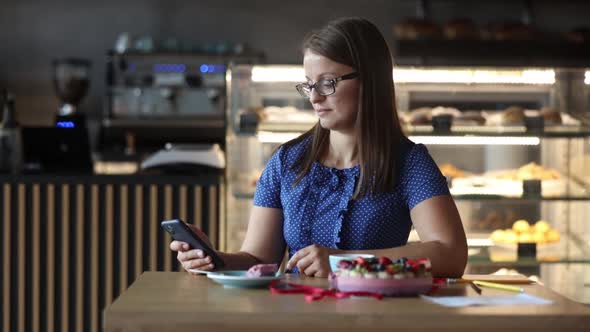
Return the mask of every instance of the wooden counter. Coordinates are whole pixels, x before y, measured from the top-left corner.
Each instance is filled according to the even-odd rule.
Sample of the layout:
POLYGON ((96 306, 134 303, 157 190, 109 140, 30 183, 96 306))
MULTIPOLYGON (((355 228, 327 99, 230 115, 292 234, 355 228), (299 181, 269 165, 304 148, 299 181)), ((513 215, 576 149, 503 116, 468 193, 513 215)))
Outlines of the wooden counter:
MULTIPOLYGON (((555 301, 550 305, 495 306, 456 308, 448 308, 427 302, 417 297, 409 298, 386 298, 381 301, 367 298, 338 300, 329 298, 307 304, 302 294, 276 295, 265 289, 229 289, 215 283, 204 276, 192 276, 182 272, 146 272, 110 306, 104 312, 105 332, 140 331, 257 331, 262 328, 277 331, 316 331, 330 329, 365 331, 414 329, 424 331, 448 328, 454 331, 513 331, 524 328, 539 331, 550 331, 581 330, 590 325, 590 308, 569 300, 550 290, 538 285, 524 285, 526 293, 555 301)), ((459 284, 442 288, 437 294, 444 295, 453 294, 471 296, 478 296, 468 285, 459 284)), ((327 287, 327 279, 289 277, 294 282, 327 287)), ((506 291, 484 289, 486 295, 507 295, 506 291)))
POLYGON ((181 218, 196 225, 210 234, 213 243, 223 248, 225 238, 216 236, 224 231, 222 222, 224 186, 222 176, 194 175, 65 175, 47 174, 15 176, 0 174, 0 297, 0 331, 7 332, 42 331, 65 331, 102 332, 101 312, 144 271, 179 271, 176 254, 169 250, 170 236, 159 228, 162 219, 181 218))

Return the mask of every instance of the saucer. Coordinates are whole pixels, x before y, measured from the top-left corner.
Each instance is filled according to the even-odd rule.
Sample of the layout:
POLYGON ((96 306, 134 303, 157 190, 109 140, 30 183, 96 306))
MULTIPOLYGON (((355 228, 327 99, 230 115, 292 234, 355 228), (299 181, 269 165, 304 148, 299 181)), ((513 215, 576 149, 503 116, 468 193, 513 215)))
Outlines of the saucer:
POLYGON ((217 272, 208 272, 207 277, 213 280, 213 281, 222 285, 226 288, 250 288, 263 287, 267 286, 272 282, 284 278, 284 274, 278 274, 274 276, 251 277, 247 276, 247 271, 221 271, 217 272))

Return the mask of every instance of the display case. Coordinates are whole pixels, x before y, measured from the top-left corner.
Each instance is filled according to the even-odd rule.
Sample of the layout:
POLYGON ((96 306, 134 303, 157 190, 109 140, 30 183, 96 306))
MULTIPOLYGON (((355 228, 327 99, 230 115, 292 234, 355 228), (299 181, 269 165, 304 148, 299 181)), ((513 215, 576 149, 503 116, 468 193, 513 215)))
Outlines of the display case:
MULTIPOLYGON (((393 71, 399 117, 405 132, 412 141, 425 144, 445 176, 457 205, 468 237, 469 253, 467 273, 519 272, 537 279, 558 291, 578 301, 590 302, 590 291, 586 286, 590 281, 590 133, 585 112, 590 102, 590 73, 582 69, 561 70, 550 68, 398 68, 393 71)), ((280 144, 311 128, 317 120, 309 102, 298 95, 293 85, 306 79, 302 68, 297 66, 237 66, 232 68, 228 77, 229 99, 227 142, 228 157, 227 176, 226 250, 239 250, 245 233, 257 180, 267 161, 280 144)), ((417 234, 412 231, 409 241, 419 241, 417 234)))

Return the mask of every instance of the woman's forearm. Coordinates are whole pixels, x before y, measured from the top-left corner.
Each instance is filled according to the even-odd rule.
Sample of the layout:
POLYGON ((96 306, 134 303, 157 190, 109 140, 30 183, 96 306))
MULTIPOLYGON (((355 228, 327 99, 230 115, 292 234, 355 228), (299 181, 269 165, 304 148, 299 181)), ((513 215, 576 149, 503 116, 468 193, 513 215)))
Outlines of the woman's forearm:
POLYGON ((252 266, 257 264, 264 263, 252 255, 245 252, 230 253, 218 252, 218 254, 224 262, 225 266, 222 270, 247 270, 252 266))
MULTIPOLYGON (((414 243, 399 247, 384 249, 361 251, 364 253, 373 254, 379 257, 386 256, 394 259, 403 257, 410 258, 429 258, 432 264, 432 274, 436 277, 460 277, 464 271, 467 259, 467 248, 463 246, 458 246, 446 245, 437 241, 423 242, 414 243)), ((350 251, 351 254, 358 251, 350 251)))

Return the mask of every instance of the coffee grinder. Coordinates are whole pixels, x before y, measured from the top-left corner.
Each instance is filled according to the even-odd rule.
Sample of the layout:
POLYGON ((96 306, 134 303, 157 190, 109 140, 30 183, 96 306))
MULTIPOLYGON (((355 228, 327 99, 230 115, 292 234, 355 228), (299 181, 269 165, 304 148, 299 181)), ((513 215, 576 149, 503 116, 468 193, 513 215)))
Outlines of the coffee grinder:
POLYGON ((53 77, 54 85, 58 98, 62 101, 56 116, 55 126, 63 128, 86 127, 85 117, 83 113, 79 111, 79 104, 88 92, 90 71, 91 64, 89 60, 73 58, 53 60, 53 77))

